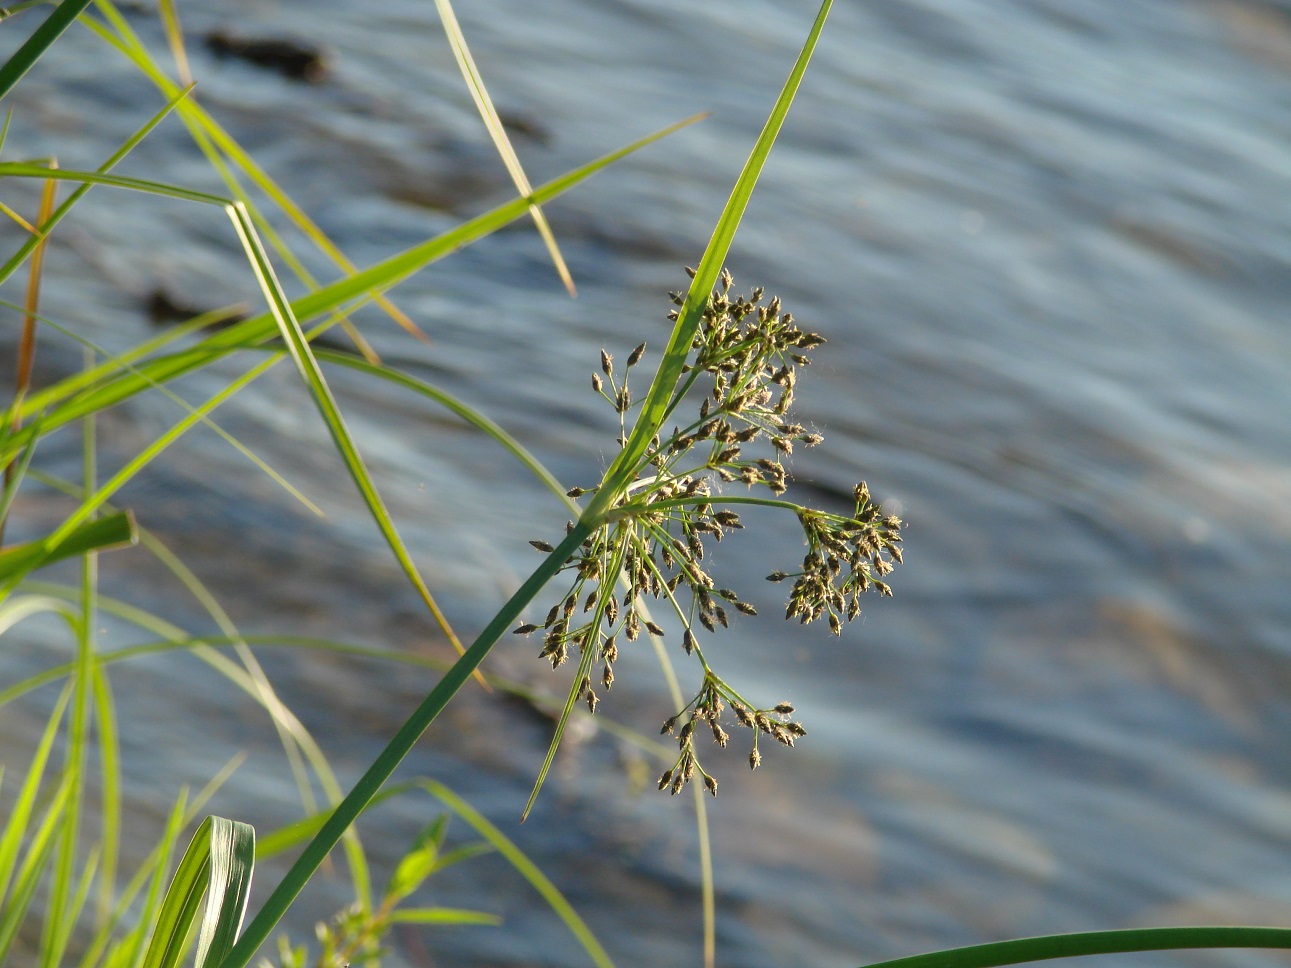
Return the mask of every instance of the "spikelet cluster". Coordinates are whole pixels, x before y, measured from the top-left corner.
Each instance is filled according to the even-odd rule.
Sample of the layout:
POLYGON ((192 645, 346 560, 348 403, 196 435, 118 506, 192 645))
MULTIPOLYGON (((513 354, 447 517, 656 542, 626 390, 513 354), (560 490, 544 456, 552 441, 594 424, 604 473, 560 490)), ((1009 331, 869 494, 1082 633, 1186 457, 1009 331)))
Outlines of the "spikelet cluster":
MULTIPOLYGON (((799 572, 774 571, 769 580, 793 579, 786 615, 806 623, 825 617, 834 633, 860 612, 859 597, 868 590, 891 595, 884 578, 901 559, 900 521, 874 503, 864 482, 856 486, 854 513, 848 516, 803 507, 782 499, 791 484, 784 463, 797 445, 813 447, 823 439, 790 416, 799 370, 811 362, 807 354, 825 340, 802 327, 759 287, 746 296, 732 293, 733 278, 723 269, 719 287, 710 296, 668 411, 674 421, 688 399, 700 398, 688 422, 654 438, 639 462, 634 480, 613 500, 610 511, 564 566, 566 588, 541 622, 525 623, 513 631, 520 634, 542 633, 541 656, 557 668, 574 656, 578 662, 572 697, 594 711, 611 685, 620 647, 645 634, 666 635, 646 606, 649 601, 671 613, 680 629, 681 648, 702 668, 702 682, 693 699, 663 725, 679 742, 679 759, 660 777, 659 786, 676 794, 696 775, 713 794, 718 782, 700 765, 695 736, 709 732, 720 748, 728 744, 724 717, 752 730, 751 768, 759 764, 758 737, 767 736, 788 747, 807 733, 787 701, 765 709, 747 701, 714 672, 705 659, 697 632, 729 627, 733 612, 753 616, 757 611, 731 589, 719 587, 705 566, 705 545, 743 527, 737 507, 752 503, 784 508, 797 514, 808 550, 799 572)), ((630 353, 620 374, 605 350, 590 385, 618 412, 620 448, 629 440, 628 416, 636 405, 628 382, 647 352, 644 342, 630 353)), ((598 488, 573 488, 568 495, 577 500, 598 488)), ((533 541, 539 551, 553 551, 550 542, 533 541)))

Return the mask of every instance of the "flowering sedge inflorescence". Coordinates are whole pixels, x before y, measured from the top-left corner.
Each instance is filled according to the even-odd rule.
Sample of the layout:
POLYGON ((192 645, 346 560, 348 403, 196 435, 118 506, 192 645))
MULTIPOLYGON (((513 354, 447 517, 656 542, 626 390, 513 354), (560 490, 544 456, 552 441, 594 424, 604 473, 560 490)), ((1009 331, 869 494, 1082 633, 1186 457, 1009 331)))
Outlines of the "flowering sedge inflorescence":
MULTIPOLYGON (((789 417, 799 368, 810 363, 806 354, 825 340, 800 328, 775 297, 765 302, 760 287, 747 296, 731 295, 732 278, 725 270, 704 311, 665 419, 671 423, 691 390, 703 389, 702 401, 684 426, 679 422, 667 436, 657 433, 641 458, 632 482, 611 503, 609 512, 564 567, 572 575, 564 593, 540 624, 523 624, 516 633, 544 632, 541 654, 557 668, 576 652, 579 663, 571 700, 583 700, 592 712, 613 682, 620 641, 633 642, 645 631, 662 637, 664 629, 647 616, 646 599, 661 600, 680 622, 682 649, 699 662, 704 676, 697 694, 662 729, 677 736, 680 752, 675 764, 660 777, 659 786, 675 794, 697 774, 714 794, 718 783, 700 764, 694 740, 707 732, 723 748, 730 739, 722 724, 725 712, 754 733, 750 767, 759 764, 758 738, 765 735, 788 747, 806 733, 787 702, 763 709, 745 700, 710 668, 695 631, 728 627, 731 610, 753 616, 757 611, 730 589, 719 588, 704 568, 705 542, 743 527, 736 506, 753 504, 783 508, 797 514, 809 550, 798 573, 774 572, 768 580, 794 579, 785 616, 806 623, 825 616, 835 634, 860 612, 859 596, 869 590, 892 594, 883 579, 901 559, 899 518, 883 514, 863 483, 856 486, 854 512, 848 516, 808 508, 780 499, 789 486, 783 461, 797 444, 810 447, 823 439, 789 417), (741 484, 751 493, 730 495, 723 491, 741 484), (752 496, 755 488, 770 492, 770 496, 752 496)), ((628 442, 627 414, 634 408, 628 376, 646 355, 644 342, 630 353, 620 380, 612 357, 602 350, 600 372, 592 376, 592 387, 614 407, 620 417, 620 447, 628 442)), ((598 488, 573 488, 568 495, 576 500, 598 488)), ((552 545, 535 540, 533 546, 550 553, 552 545)))

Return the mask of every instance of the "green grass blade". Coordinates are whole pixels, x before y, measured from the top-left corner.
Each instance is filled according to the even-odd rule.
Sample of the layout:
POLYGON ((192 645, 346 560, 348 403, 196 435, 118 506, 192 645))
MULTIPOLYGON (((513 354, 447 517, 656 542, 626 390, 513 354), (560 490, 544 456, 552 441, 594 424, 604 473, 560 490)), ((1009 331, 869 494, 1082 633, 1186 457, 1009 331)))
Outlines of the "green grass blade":
MULTIPOLYGON (((296 319, 307 320, 389 289, 431 263, 486 236, 527 213, 528 203, 543 203, 557 197, 620 159, 704 117, 697 115, 663 129, 582 166, 535 189, 530 199, 517 199, 507 202, 442 234, 410 248, 353 275, 337 281, 291 302, 296 319)), ((50 408, 44 432, 50 432, 86 413, 115 405, 152 385, 148 381, 162 383, 210 364, 235 349, 269 340, 278 328, 272 313, 263 313, 211 335, 198 347, 140 366, 143 375, 125 374, 54 410, 54 404, 86 389, 85 380, 65 379, 57 387, 31 395, 23 404, 19 414, 24 420, 43 409, 50 408)), ((14 435, 0 453, 0 463, 25 446, 29 431, 14 435)), ((111 373, 111 367, 101 369, 94 377, 101 378, 111 373)), ((227 202, 210 195, 222 205, 227 202)))
POLYGON ((48 719, 45 729, 34 753, 33 758, 0 837, 0 909, 7 908, 11 903, 6 894, 15 874, 20 849, 36 807, 50 753, 61 723, 64 711, 71 695, 71 689, 64 689, 48 719))
POLYGON ((1213 948, 1246 948, 1291 949, 1291 928, 1236 926, 1199 926, 1126 929, 1043 936, 974 945, 875 963, 866 968, 986 968, 1051 959, 1104 954, 1120 954, 1143 951, 1213 948))
MULTIPOLYGON (((42 418, 38 415, 33 424, 36 428, 34 435, 18 457, 16 464, 9 473, 3 491, 0 495, 0 537, 2 537, 4 526, 17 491, 31 464, 39 434, 39 424, 42 418)), ((11 425, 7 419, 0 426, 0 437, 8 438, 11 425)), ((0 573, 0 581, 4 577, 0 573)))
POLYGON ((243 920, 249 895, 255 855, 254 830, 246 824, 213 817, 210 854, 211 859, 207 909, 201 925, 194 968, 205 968, 219 964, 235 942, 243 920))
POLYGON ((807 38, 719 218, 687 294, 666 349, 628 442, 617 457, 607 475, 608 486, 601 488, 586 511, 595 521, 628 485, 643 454, 664 420, 709 296, 715 285, 746 207, 804 76, 833 1, 824 0, 807 38))
MULTIPOLYGON (((197 102, 188 102, 179 114, 198 147, 240 200, 247 204, 262 231, 310 289, 317 288, 311 276, 285 245, 280 245, 274 232, 265 232, 268 221, 261 222, 248 194, 243 192, 224 160, 226 158, 242 171, 271 202, 281 210, 291 223, 346 274, 353 274, 357 268, 340 249, 255 160, 197 102)), ((161 70, 140 39, 112 3, 100 0, 97 7, 116 31, 116 36, 101 25, 87 18, 81 22, 128 59, 168 97, 173 96, 179 86, 161 70)), ((425 340, 424 334, 407 315, 384 296, 378 296, 376 301, 391 318, 412 335, 425 340)))
POLYGON ((117 947, 116 955, 112 962, 125 968, 142 968, 147 951, 147 942, 156 923, 161 906, 166 896, 168 862, 181 833, 186 814, 185 795, 183 792, 172 806, 157 847, 149 858, 151 875, 148 879, 148 888, 143 901, 136 928, 117 947))
POLYGON ((93 521, 76 524, 63 535, 11 546, 0 552, 0 582, 11 582, 37 568, 94 550, 101 550, 132 545, 137 541, 137 535, 133 515, 128 510, 93 521))
POLYGON ((212 194, 154 180, 115 175, 106 172, 53 168, 21 162, 0 162, 0 177, 12 177, 62 180, 92 185, 104 185, 193 202, 226 207, 230 200, 212 194))
POLYGON ((238 931, 245 911, 254 859, 254 832, 248 825, 216 817, 208 817, 200 825, 178 866, 163 901, 153 935, 143 961, 143 968, 176 968, 182 959, 204 895, 206 903, 200 924, 196 968, 218 964, 238 931))
POLYGON ((513 456, 541 482, 565 502, 567 507, 576 510, 576 505, 564 498, 567 488, 533 455, 498 424, 454 396, 425 381, 383 364, 372 364, 355 356, 317 348, 313 353, 318 361, 352 369, 410 390, 424 396, 447 409, 489 437, 513 456))
MULTIPOLYGON (((324 516, 322 510, 299 489, 252 450, 207 415, 200 418, 203 425, 222 438, 225 442, 311 512, 320 517, 324 516)), ((126 357, 114 355, 85 337, 41 314, 33 314, 38 322, 56 331, 112 363, 122 372, 130 372, 140 376, 154 389, 191 414, 195 410, 186 400, 165 386, 148 380, 147 374, 141 373, 138 367, 126 357)), ((0 307, 13 309, 20 312, 25 310, 13 304, 0 299, 0 307)))
MULTIPOLYGON (((449 0, 434 0, 457 62, 487 129, 520 195, 525 198, 532 194, 532 188, 481 77, 449 0)), ((576 287, 547 220, 541 209, 535 204, 530 206, 530 214, 561 280, 571 297, 576 296, 576 287)))
MULTIPOLYGON (((23 264, 31 253, 73 207, 92 188, 91 184, 85 183, 74 190, 51 214, 37 232, 32 233, 15 254, 0 267, 0 284, 23 264)), ((191 91, 191 87, 180 90, 164 107, 139 129, 97 169, 98 173, 106 174, 143 140, 191 91)))
POLYGON ((129 881, 119 890, 114 908, 107 922, 90 941, 80 962, 80 968, 137 968, 141 963, 148 930, 154 921, 162 899, 171 856, 185 825, 195 820, 207 803, 245 758, 241 753, 233 757, 190 802, 183 791, 172 807, 162 834, 147 856, 141 861, 129 881), (115 929, 126 922, 127 910, 136 927, 124 937, 115 929), (135 902, 142 891, 144 895, 142 902, 135 902))
MULTIPOLYGON (((171 632, 180 632, 173 638, 165 634, 158 640, 103 651, 100 655, 100 666, 184 650, 232 648, 242 644, 258 648, 284 648, 308 650, 445 673, 453 664, 435 658, 399 650, 313 637, 284 635, 244 636, 187 636, 170 626, 171 632)), ((597 713, 601 728, 664 763, 675 760, 675 747, 619 724, 602 713, 597 713)), ((0 691, 0 707, 42 686, 67 678, 75 667, 70 663, 65 663, 42 671, 0 691)), ((30 601, 32 613, 59 611, 70 593, 65 587, 34 581, 28 585, 36 593, 8 603, 15 606, 30 601)), ((100 607, 103 612, 153 632, 167 624, 162 620, 109 597, 100 596, 100 607)), ((490 682, 501 690, 545 711, 558 707, 558 700, 538 694, 518 683, 491 674, 490 682)), ((5 611, 0 609, 0 632, 5 629, 5 611)), ((260 840, 262 845, 275 835, 269 834, 260 840)))
POLYGON ((11 893, 0 908, 0 964, 7 963, 7 956, 27 913, 39 884, 49 865, 51 854, 56 847, 71 794, 70 778, 65 776, 48 806, 41 822, 30 839, 27 852, 18 871, 11 893))
POLYGON ((420 737, 480 664, 493 646, 546 584, 562 567, 588 534, 584 527, 576 526, 514 594, 481 633, 475 642, 444 676, 412 714, 340 804, 271 894, 223 963, 222 968, 245 968, 306 884, 344 833, 370 803, 420 737))
POLYGON ((406 923, 426 925, 471 925, 498 926, 504 923, 499 916, 485 912, 463 909, 437 907, 425 909, 398 909, 390 915, 390 922, 395 923, 406 923))
MULTIPOLYGON (((541 791, 560 746, 571 715, 578 701, 580 692, 579 685, 590 672, 596 653, 589 648, 581 655, 572 685, 559 715, 553 735, 529 796, 521 816, 521 822, 527 819, 541 791)), ((600 618, 599 612, 595 617, 598 622, 600 618)))
POLYGON ((229 383, 203 404, 195 408, 152 443, 138 453, 91 495, 83 499, 81 503, 46 542, 47 547, 56 547, 82 526, 82 522, 105 504, 111 496, 150 463, 163 451, 204 419, 208 414, 259 376, 272 365, 272 361, 255 368, 229 383))
MULTIPOLYGON (((74 884, 85 795, 85 777, 89 754, 92 689, 96 660, 94 646, 96 623, 97 560, 92 550, 80 555, 81 578, 77 596, 78 614, 75 629, 76 652, 64 753, 64 774, 69 786, 67 807, 62 821, 44 907, 44 923, 40 949, 44 968, 55 968, 61 962, 79 914, 74 884)), ((95 421, 91 415, 82 422, 82 466, 83 486, 88 490, 93 487, 97 469, 95 421)), ((133 524, 129 529, 133 538, 133 524)))
POLYGON ((245 207, 238 202, 227 208, 262 290, 269 302, 271 311, 299 374, 309 389, 337 448, 372 517, 406 576, 435 620, 459 653, 465 651, 419 573, 361 457, 303 331, 278 281, 245 207))
MULTIPOLYGON (((300 721, 280 699, 231 619, 197 577, 163 544, 142 527, 138 531, 139 543, 183 584, 227 636, 221 644, 232 646, 242 666, 207 647, 206 642, 189 638, 181 629, 142 611, 111 600, 104 607, 118 617, 173 642, 175 648, 188 648, 236 685, 264 708, 279 736, 297 782, 303 808, 312 814, 316 809, 308 765, 327 799, 334 805, 344 794, 321 748, 300 721)), ((365 904, 370 903, 371 887, 367 861, 357 837, 350 834, 345 841, 347 864, 356 899, 365 904)), ((71 666, 64 666, 50 679, 48 670, 0 692, 0 706, 42 682, 52 682, 71 672, 71 666)), ((84 489, 42 473, 35 476, 43 483, 84 503, 84 489)), ((101 663, 115 661, 111 653, 101 653, 101 663)), ((111 742, 105 722, 102 744, 111 742)), ((6 628, 4 614, 0 612, 0 633, 6 628)), ((49 608, 33 604, 27 613, 49 608)))
POLYGON ((555 886, 527 856, 495 826, 447 787, 435 781, 425 781, 422 786, 471 826, 499 852, 543 898, 581 944, 592 962, 600 968, 612 968, 612 961, 585 923, 555 886))
POLYGON ((76 613, 64 599, 37 594, 31 594, 9 599, 0 602, 0 636, 23 620, 36 614, 49 613, 59 614, 72 626, 76 620, 76 613))
POLYGON ((7 95, 17 82, 36 62, 61 34, 89 5, 90 0, 64 0, 50 15, 8 59, 0 68, 0 99, 7 95))

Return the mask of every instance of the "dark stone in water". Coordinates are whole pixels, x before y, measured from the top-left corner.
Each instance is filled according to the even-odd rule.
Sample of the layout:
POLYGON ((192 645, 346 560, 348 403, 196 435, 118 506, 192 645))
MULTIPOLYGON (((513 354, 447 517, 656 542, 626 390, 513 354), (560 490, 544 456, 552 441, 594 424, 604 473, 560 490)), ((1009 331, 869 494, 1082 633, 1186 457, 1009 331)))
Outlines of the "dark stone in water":
POLYGON ((205 37, 205 47, 219 58, 236 58, 260 67, 273 70, 292 80, 311 83, 323 81, 328 73, 328 65, 321 50, 314 46, 283 38, 246 38, 216 30, 205 37))
MULTIPOLYGON (((157 327, 175 323, 185 322, 211 310, 195 307, 171 296, 167 290, 158 286, 150 292, 144 303, 144 308, 151 323, 157 327)), ((244 313, 232 313, 228 316, 211 324, 211 328, 224 328, 247 318, 244 313)))
POLYGON ((535 118, 527 114, 499 110, 498 116, 503 126, 511 135, 521 137, 541 146, 548 146, 551 141, 551 131, 535 118))

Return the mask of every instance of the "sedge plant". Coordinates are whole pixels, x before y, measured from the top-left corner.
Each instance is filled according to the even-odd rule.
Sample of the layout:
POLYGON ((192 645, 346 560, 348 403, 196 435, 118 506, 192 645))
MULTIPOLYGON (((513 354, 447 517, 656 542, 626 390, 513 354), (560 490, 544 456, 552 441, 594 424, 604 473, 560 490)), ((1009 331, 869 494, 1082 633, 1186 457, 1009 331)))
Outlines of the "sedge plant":
MULTIPOLYGON (((0 550, 0 631, 42 612, 62 617, 76 646, 73 663, 17 690, 66 680, 0 838, 0 954, 11 949, 44 884, 40 963, 71 963, 74 925, 94 909, 80 964, 167 966, 183 963, 241 968, 257 957, 294 901, 338 844, 346 848, 356 903, 319 928, 317 957, 290 940, 279 941, 277 961, 284 967, 374 958, 393 923, 485 922, 486 914, 405 904, 434 872, 483 848, 445 849, 443 819, 433 822, 406 852, 383 891, 375 893, 353 825, 374 804, 403 790, 386 786, 397 766, 508 631, 540 638, 539 654, 554 666, 577 666, 531 800, 538 795, 570 717, 581 702, 593 714, 608 696, 620 650, 667 633, 649 609, 668 614, 696 677, 686 692, 671 679, 672 705, 662 723, 672 745, 657 781, 661 791, 717 794, 719 780, 700 755, 701 736, 727 747, 733 729, 748 729, 748 766, 760 763, 759 741, 792 746, 807 730, 785 699, 748 696, 710 664, 703 639, 753 607, 711 575, 705 562, 705 544, 743 526, 741 510, 757 505, 793 515, 802 529, 806 555, 767 576, 787 586, 786 619, 826 622, 834 634, 858 614, 864 593, 891 594, 886 577, 902 559, 900 520, 884 512, 861 482, 849 513, 828 512, 793 502, 787 462, 796 447, 817 446, 822 437, 792 417, 794 389, 822 336, 801 324, 760 286, 742 294, 724 268, 738 224, 806 70, 831 6, 825 0, 685 290, 673 293, 672 331, 658 355, 642 342, 618 365, 607 351, 590 383, 618 417, 617 450, 600 480, 566 490, 486 417, 376 359, 347 314, 371 301, 414 332, 387 292, 409 274, 520 217, 532 217, 564 281, 573 287, 540 206, 669 129, 533 189, 511 150, 447 0, 436 0, 461 69, 519 192, 517 199, 364 270, 354 267, 193 97, 177 11, 168 0, 161 8, 179 77, 169 76, 109 0, 61 0, 0 69, 1 99, 64 31, 79 21, 150 77, 167 106, 96 171, 62 170, 51 161, 0 162, 0 175, 42 183, 41 210, 31 223, 4 207, 28 238, 0 267, 0 282, 28 267, 22 359, 34 352, 43 243, 90 188, 140 192, 226 212, 268 310, 213 333, 200 320, 116 356, 88 351, 83 370, 43 388, 30 385, 30 367, 20 368, 16 397, 0 425, 0 464, 6 470, 0 518, 10 512, 41 441, 64 427, 82 425, 85 474, 80 482, 48 482, 74 494, 75 507, 51 534, 0 550), (298 825, 260 838, 245 823, 207 816, 174 869, 168 859, 211 791, 178 798, 157 847, 124 888, 117 887, 119 769, 109 665, 128 656, 103 654, 94 640, 95 615, 110 604, 96 590, 99 551, 151 538, 112 497, 193 427, 213 424, 218 405, 288 359, 308 389, 348 472, 400 567, 450 641, 457 641, 401 540, 328 385, 322 364, 350 366, 446 405, 497 441, 565 497, 571 516, 563 531, 532 542, 546 557, 452 665, 351 790, 342 796, 312 740, 276 697, 245 637, 223 622, 236 664, 214 646, 121 605, 119 613, 162 637, 157 647, 189 649, 256 696, 276 726, 305 789, 313 776, 328 794, 298 825), (255 363, 206 402, 188 404, 177 424, 101 483, 94 454, 94 416, 107 408, 228 357, 255 363), (111 173, 121 156, 173 111, 228 187, 223 196, 111 173), (267 202, 335 262, 342 277, 325 285, 311 278, 260 207, 267 202), (256 858, 299 846, 299 856, 244 928, 249 884, 256 858), (79 850, 94 739, 103 769, 100 846, 86 855, 79 850), (61 559, 80 561, 79 584, 68 592, 31 581, 31 573, 61 559), (354 355, 318 350, 312 342, 333 325, 345 328, 357 347, 354 355), (276 264, 291 268, 308 291, 291 301, 278 280, 276 264), (67 742, 62 768, 53 763, 54 738, 62 729, 67 742), (654 360, 655 372, 643 390, 630 381, 654 360), (56 204, 56 185, 75 186, 56 204)), ((885 968, 997 965, 1072 955, 1187 947, 1291 947, 1291 931, 1274 928, 1184 928, 1068 935, 979 946, 886 963, 885 968)), ((445 787, 423 780, 419 785, 510 860, 575 932, 594 964, 609 958, 555 890, 497 830, 445 787)))

